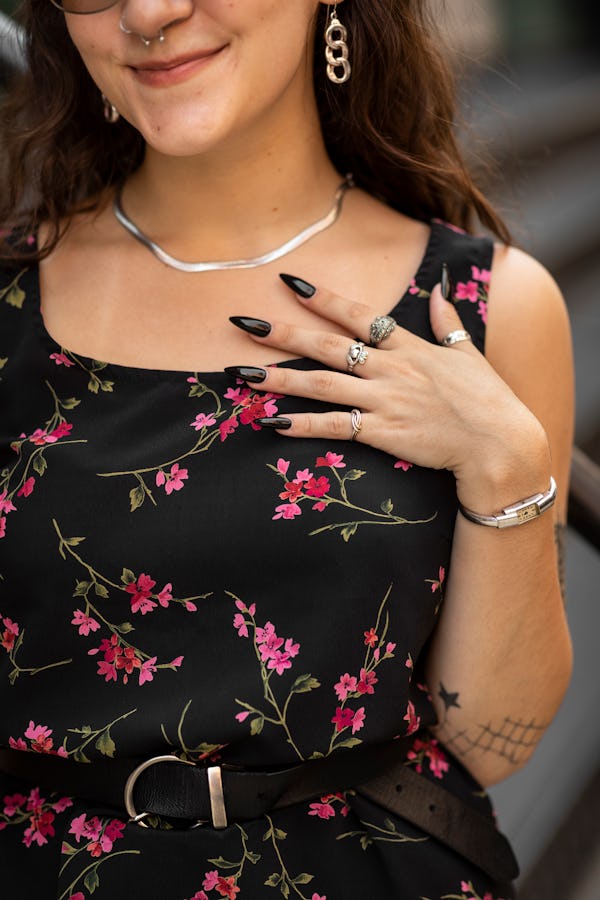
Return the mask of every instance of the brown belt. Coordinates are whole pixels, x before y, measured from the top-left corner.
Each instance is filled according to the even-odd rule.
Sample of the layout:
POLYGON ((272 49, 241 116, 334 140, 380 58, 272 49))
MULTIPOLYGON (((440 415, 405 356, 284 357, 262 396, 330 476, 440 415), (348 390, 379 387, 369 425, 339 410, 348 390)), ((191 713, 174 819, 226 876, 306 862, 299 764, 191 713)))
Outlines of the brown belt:
POLYGON ((324 794, 350 790, 415 826, 470 861, 498 882, 508 883, 518 875, 518 865, 508 841, 493 823, 447 791, 414 772, 402 760, 412 741, 396 740, 385 744, 355 748, 285 769, 273 771, 246 770, 227 765, 203 766, 180 760, 173 756, 158 756, 144 761, 132 759, 102 759, 86 764, 53 755, 0 748, 0 771, 35 784, 46 790, 80 798, 127 813, 129 819, 143 825, 146 814, 180 820, 183 824, 200 823, 222 828, 233 822, 259 818, 267 812, 315 799, 324 794))

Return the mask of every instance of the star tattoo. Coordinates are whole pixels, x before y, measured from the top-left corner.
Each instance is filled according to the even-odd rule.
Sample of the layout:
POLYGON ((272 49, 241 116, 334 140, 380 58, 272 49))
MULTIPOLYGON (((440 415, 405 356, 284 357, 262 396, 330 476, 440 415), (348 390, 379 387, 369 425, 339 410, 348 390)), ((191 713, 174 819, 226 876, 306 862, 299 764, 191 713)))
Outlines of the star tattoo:
POLYGON ((459 696, 459 692, 448 692, 441 681, 438 695, 442 700, 444 704, 446 712, 452 707, 460 708, 460 705, 458 701, 459 696))

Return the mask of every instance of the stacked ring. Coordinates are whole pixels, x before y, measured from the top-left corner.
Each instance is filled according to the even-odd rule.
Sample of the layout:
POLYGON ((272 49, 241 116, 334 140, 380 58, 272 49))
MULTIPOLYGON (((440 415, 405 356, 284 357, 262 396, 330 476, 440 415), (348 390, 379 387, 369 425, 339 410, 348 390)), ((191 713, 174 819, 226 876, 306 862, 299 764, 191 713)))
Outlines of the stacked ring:
POLYGON ((362 415, 360 410, 356 408, 351 410, 351 420, 352 432, 351 441, 354 441, 357 437, 362 428, 362 415))
POLYGON ((460 342, 472 340, 471 335, 465 330, 460 329, 458 330, 452 331, 445 336, 440 343, 442 345, 447 347, 460 342))
POLYGON ((348 373, 353 374, 353 370, 356 364, 364 365, 368 356, 368 351, 363 341, 358 341, 350 345, 346 357, 347 369, 348 373))
POLYGON ((395 321, 391 316, 381 315, 374 319, 370 326, 370 347, 378 347, 380 343, 388 337, 395 328, 397 323, 395 321))

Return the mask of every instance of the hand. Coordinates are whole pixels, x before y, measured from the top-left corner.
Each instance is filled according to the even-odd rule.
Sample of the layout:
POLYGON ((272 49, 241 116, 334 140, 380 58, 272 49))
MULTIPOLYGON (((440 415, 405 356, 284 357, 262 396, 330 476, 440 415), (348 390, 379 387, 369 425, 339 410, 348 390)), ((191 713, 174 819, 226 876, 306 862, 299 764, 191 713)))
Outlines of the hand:
MULTIPOLYGON (((445 347, 427 341, 398 326, 377 348, 368 348, 368 358, 348 375, 346 357, 352 339, 326 329, 327 321, 339 324, 367 344, 371 322, 380 311, 365 304, 349 301, 322 287, 311 297, 295 296, 323 319, 324 330, 309 330, 281 322, 266 324, 264 337, 253 336, 254 340, 322 363, 334 370, 301 371, 290 367, 272 367, 258 371, 256 378, 271 392, 314 399, 331 404, 362 410, 362 427, 355 439, 420 466, 451 470, 457 478, 460 500, 468 506, 487 495, 476 487, 487 480, 499 487, 505 479, 513 485, 509 499, 514 499, 514 473, 532 456, 532 449, 546 443, 541 426, 469 340, 445 347)), ((291 425, 281 432, 290 437, 307 437, 350 440, 352 433, 351 413, 341 410, 323 413, 299 413, 288 416, 291 425)), ((438 343, 450 332, 464 328, 454 306, 445 300, 438 284, 430 297, 430 322, 438 343)), ((547 487, 547 474, 539 474, 541 455, 533 454, 542 490, 547 487)))

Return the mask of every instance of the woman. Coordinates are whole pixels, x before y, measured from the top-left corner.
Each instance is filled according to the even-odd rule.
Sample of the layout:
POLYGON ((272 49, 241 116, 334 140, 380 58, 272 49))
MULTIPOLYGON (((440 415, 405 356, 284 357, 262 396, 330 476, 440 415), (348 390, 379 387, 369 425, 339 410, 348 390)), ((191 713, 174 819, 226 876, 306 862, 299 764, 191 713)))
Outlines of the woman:
POLYGON ((564 525, 573 409, 568 320, 557 288, 542 267, 507 244, 507 233, 464 169, 451 134, 452 100, 448 73, 419 1, 349 0, 329 8, 314 0, 26 0, 23 6, 31 75, 9 100, 4 113, 3 259, 0 293, 2 574, 1 862, 10 895, 44 898, 156 897, 165 900, 248 897, 349 898, 509 898, 515 869, 482 790, 524 765, 560 703, 570 672, 570 645, 562 605, 554 537, 564 525), (504 241, 497 245, 463 231, 475 214, 504 241))

